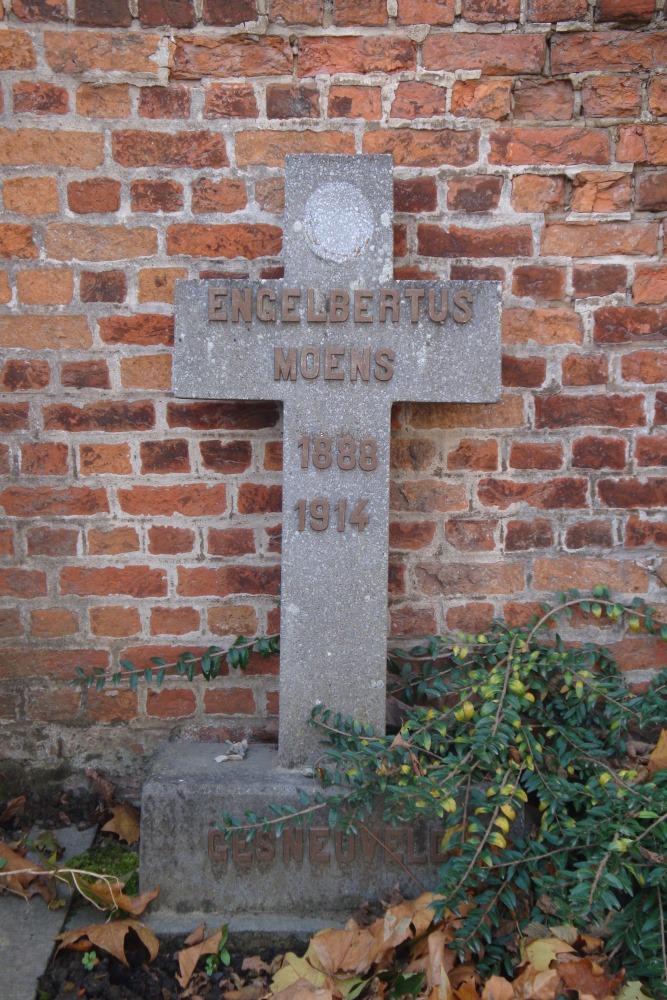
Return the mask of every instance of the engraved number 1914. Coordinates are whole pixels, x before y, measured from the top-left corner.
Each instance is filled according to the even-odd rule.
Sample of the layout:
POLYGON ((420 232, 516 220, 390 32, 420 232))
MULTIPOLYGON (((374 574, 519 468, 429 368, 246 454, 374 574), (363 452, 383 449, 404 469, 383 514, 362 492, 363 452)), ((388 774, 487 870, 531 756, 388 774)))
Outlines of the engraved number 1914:
POLYGON ((347 516, 348 504, 346 499, 341 499, 336 502, 332 510, 328 501, 320 496, 308 501, 302 498, 294 505, 298 515, 297 527, 300 532, 305 531, 307 523, 313 531, 320 532, 325 531, 333 521, 336 525, 338 532, 344 532, 347 524, 357 528, 360 532, 364 530, 369 522, 369 518, 365 511, 368 501, 364 498, 357 502, 348 519, 347 516))

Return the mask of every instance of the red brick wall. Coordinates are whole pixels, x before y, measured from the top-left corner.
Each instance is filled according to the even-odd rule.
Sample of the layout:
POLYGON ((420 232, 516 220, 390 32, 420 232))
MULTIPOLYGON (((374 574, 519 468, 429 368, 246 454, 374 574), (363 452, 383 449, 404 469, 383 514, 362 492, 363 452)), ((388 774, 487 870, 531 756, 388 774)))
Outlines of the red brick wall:
MULTIPOLYGON (((393 152, 396 169, 396 277, 497 278, 504 285, 504 400, 496 405, 407 405, 394 409, 390 600, 391 628, 399 633, 481 627, 493 613, 521 622, 557 588, 606 582, 625 597, 640 594, 667 605, 656 570, 666 547, 667 374, 667 266, 663 262, 663 214, 667 209, 667 38, 655 0, 326 0, 83 0, 14 0, 0 25, 4 128, 0 133, 4 215, 0 230, 0 367, 4 522, 0 534, 0 714, 5 752, 107 762, 122 771, 174 729, 188 738, 275 730, 278 664, 259 662, 208 689, 171 684, 163 692, 80 694, 67 686, 75 665, 108 667, 121 655, 143 662, 153 652, 225 641, 228 635, 276 630, 280 555, 280 412, 277 404, 184 403, 170 397, 173 282, 183 276, 280 276, 283 159, 286 152, 393 152)), ((605 634, 635 681, 666 661, 664 648, 610 629, 605 634)))

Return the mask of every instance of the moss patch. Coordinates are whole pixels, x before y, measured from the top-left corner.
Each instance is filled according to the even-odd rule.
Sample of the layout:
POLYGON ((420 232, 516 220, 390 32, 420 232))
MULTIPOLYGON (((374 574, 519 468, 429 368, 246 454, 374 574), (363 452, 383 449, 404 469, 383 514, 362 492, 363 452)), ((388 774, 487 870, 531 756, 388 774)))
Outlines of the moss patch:
POLYGON ((68 863, 69 867, 82 869, 102 875, 108 875, 115 876, 125 883, 125 892, 129 895, 136 895, 138 891, 138 875, 139 857, 137 851, 114 840, 101 840, 93 845, 89 850, 71 859, 68 863))

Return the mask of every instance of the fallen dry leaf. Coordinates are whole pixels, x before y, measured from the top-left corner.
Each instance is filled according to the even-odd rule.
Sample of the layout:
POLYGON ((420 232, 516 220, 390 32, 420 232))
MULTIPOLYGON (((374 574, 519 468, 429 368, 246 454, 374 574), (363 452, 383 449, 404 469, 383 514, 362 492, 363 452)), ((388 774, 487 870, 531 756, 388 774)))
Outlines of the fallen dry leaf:
POLYGON ((115 797, 115 791, 113 786, 108 780, 104 778, 95 770, 91 768, 85 771, 85 775, 93 782, 102 801, 108 807, 115 797))
POLYGON ((571 953, 575 950, 570 945, 556 937, 538 939, 534 941, 522 948, 522 956, 525 952, 525 957, 537 972, 542 972, 548 970, 553 962, 559 954, 566 953, 571 953))
POLYGON ((563 983, 556 969, 548 969, 539 973, 530 963, 525 970, 514 980, 513 985, 516 997, 523 998, 530 998, 530 1000, 554 1000, 562 991, 563 983))
POLYGON ((378 949, 378 941, 370 928, 354 928, 341 930, 327 929, 316 934, 312 939, 311 946, 316 955, 323 970, 330 975, 335 975, 340 973, 365 974, 374 964, 378 949))
POLYGON ((667 769, 667 729, 662 729, 657 743, 650 755, 647 767, 650 776, 659 771, 667 769))
MULTIPOLYGON (((192 943, 178 952, 180 973, 175 976, 182 989, 186 988, 195 970, 197 963, 202 956, 216 954, 222 940, 223 932, 221 928, 214 934, 204 940, 199 940, 192 943)), ((193 934, 199 935, 202 924, 193 934)))
POLYGON ((598 1000, 606 1000, 607 997, 615 995, 625 979, 625 973, 623 969, 614 976, 610 976, 605 969, 587 957, 580 958, 572 955, 560 955, 558 958, 557 971, 568 988, 578 990, 581 999, 586 994, 598 1000))
POLYGON ((84 895, 92 896, 95 902, 109 909, 119 909, 134 916, 142 914, 148 905, 159 893, 159 888, 155 889, 134 897, 127 896, 123 891, 125 883, 111 881, 99 880, 91 884, 80 882, 84 895))
POLYGON ((48 905, 56 899, 56 888, 53 880, 48 881, 39 873, 48 871, 37 863, 30 861, 20 854, 11 849, 4 841, 0 840, 0 860, 5 861, 0 871, 0 892, 4 889, 26 900, 38 893, 48 905), (34 874, 27 874, 25 870, 29 870, 34 874))
POLYGON ((514 989, 511 983, 503 977, 493 975, 486 983, 482 995, 482 1000, 513 1000, 514 996, 514 989))
POLYGON ((139 812, 135 807, 128 803, 121 803, 111 808, 112 818, 101 828, 102 832, 110 832, 116 834, 121 841, 125 841, 131 846, 139 841, 139 812))
POLYGON ((226 991, 224 994, 225 1000, 259 1000, 266 992, 265 987, 260 983, 252 983, 245 985, 238 989, 226 991))
POLYGON ((241 967, 242 971, 253 973, 258 975, 264 973, 270 973, 271 970, 269 965, 260 958, 257 954, 256 956, 248 956, 244 957, 241 967))
POLYGON ((474 983, 470 980, 465 980, 453 993, 455 1000, 480 1000, 479 994, 474 983))
POLYGON ((8 822, 23 811, 26 801, 25 796, 22 795, 8 801, 5 808, 0 816, 0 825, 8 822))
POLYGON ((99 948, 112 954, 127 967, 128 963, 125 953, 125 941, 130 930, 134 931, 149 953, 149 961, 153 961, 157 955, 159 947, 158 939, 149 928, 134 919, 129 918, 124 920, 112 921, 106 923, 88 925, 73 931, 65 932, 55 937, 58 944, 56 954, 63 948, 80 951, 86 951, 92 948, 99 948))
POLYGON ((333 994, 331 990, 324 988, 317 988, 307 980, 303 979, 299 979, 279 992, 272 994, 273 1000, 333 1000, 333 994))

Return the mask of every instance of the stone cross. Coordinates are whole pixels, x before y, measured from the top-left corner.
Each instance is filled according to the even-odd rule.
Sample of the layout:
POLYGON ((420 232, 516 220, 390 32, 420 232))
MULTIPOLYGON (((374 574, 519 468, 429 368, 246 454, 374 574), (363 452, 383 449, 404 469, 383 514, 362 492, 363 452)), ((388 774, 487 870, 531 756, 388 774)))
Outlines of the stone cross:
POLYGON ((312 708, 318 703, 370 723, 378 732, 385 732, 390 408, 395 401, 490 402, 500 398, 500 285, 492 282, 393 281, 393 184, 391 156, 293 155, 286 162, 285 275, 281 281, 178 281, 173 384, 175 395, 186 398, 280 400, 284 403, 283 551, 282 555, 279 756, 282 766, 297 767, 315 760, 318 735, 306 725, 312 708))

